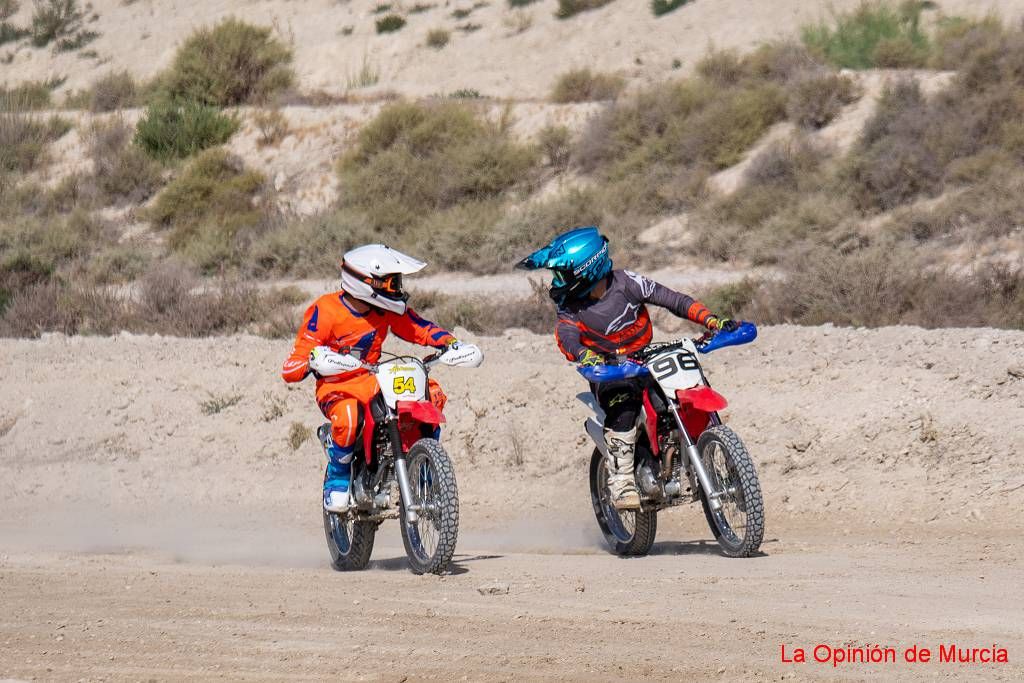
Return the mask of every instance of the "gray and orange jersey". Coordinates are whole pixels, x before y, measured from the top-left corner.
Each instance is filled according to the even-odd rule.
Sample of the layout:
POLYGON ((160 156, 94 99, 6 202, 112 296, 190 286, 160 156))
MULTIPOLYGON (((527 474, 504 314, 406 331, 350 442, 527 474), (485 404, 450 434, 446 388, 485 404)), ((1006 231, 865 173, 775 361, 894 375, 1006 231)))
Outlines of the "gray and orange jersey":
POLYGON ((679 293, 643 276, 627 270, 614 270, 608 277, 608 288, 600 299, 584 298, 559 308, 555 334, 560 349, 569 361, 576 361, 586 348, 604 355, 633 353, 646 346, 652 338, 652 325, 646 304, 652 304, 666 309, 678 316, 703 325, 713 315, 704 305, 688 295, 679 293))

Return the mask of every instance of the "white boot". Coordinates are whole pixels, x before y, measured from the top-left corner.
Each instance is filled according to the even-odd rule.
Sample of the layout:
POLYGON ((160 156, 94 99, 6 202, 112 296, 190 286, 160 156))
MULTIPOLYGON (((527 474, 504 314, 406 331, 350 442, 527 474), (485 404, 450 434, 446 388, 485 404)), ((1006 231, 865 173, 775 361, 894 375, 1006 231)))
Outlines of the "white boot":
POLYGON ((613 506, 618 510, 631 509, 638 509, 640 505, 640 498, 635 484, 634 465, 634 456, 637 437, 637 430, 634 426, 632 430, 625 432, 617 432, 606 429, 604 434, 608 450, 608 485, 613 506))

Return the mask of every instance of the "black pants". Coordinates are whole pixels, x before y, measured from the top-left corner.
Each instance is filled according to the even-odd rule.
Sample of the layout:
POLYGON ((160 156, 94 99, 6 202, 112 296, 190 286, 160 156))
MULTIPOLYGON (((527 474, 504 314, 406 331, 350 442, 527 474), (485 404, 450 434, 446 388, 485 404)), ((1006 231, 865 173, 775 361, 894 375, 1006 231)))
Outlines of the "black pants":
POLYGON ((643 383, 638 379, 631 379, 592 385, 592 389, 599 405, 605 413, 604 427, 613 431, 622 432, 631 430, 635 425, 642 403, 643 383))

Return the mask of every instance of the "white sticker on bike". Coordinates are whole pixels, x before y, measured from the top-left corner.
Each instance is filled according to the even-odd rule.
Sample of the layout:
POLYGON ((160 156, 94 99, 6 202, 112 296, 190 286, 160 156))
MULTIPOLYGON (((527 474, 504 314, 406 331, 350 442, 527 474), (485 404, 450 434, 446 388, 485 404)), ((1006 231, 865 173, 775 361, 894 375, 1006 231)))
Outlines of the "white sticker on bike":
POLYGON ((647 366, 654 378, 666 393, 681 389, 686 389, 703 383, 699 362, 696 356, 696 350, 691 341, 686 343, 681 349, 675 349, 649 359, 647 366))

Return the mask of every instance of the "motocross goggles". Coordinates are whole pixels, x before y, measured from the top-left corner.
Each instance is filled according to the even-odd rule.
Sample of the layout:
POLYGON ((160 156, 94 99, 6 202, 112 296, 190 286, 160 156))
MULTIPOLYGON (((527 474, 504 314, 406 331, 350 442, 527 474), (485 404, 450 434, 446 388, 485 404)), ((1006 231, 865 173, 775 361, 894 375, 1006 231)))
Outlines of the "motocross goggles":
POLYGON ((409 294, 403 290, 403 279, 401 273, 392 273, 378 277, 361 273, 349 267, 343 263, 342 266, 343 270, 357 279, 368 285, 380 296, 395 300, 402 301, 408 300, 409 294))

